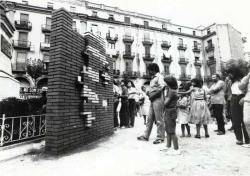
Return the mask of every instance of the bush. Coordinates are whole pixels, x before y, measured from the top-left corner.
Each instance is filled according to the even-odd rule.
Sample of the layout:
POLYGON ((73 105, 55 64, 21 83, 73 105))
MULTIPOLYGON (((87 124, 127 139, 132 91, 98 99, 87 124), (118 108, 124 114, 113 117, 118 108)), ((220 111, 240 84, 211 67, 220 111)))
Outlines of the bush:
POLYGON ((34 98, 26 100, 19 99, 14 97, 9 97, 11 98, 2 99, 4 100, 0 101, 0 115, 4 114, 8 117, 15 116, 19 116, 34 115, 41 114, 42 110, 43 103, 41 100, 41 98, 34 98))

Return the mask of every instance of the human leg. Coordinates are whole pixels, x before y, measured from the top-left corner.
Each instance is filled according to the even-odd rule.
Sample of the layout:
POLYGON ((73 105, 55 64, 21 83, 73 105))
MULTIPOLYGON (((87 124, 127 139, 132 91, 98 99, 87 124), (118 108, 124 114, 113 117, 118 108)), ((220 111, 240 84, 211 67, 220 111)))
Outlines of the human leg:
POLYGON ((225 124, 223 114, 223 105, 221 104, 215 104, 214 107, 214 113, 216 117, 217 121, 217 124, 219 132, 218 134, 225 134, 225 124))
POLYGON ((201 125, 200 124, 196 124, 196 133, 195 138, 200 138, 200 127, 201 125))
POLYGON ((187 137, 191 137, 190 128, 191 127, 187 124, 185 124, 187 131, 188 134, 187 137))
POLYGON ((163 140, 164 142, 165 135, 165 131, 163 115, 163 101, 160 99, 157 100, 151 103, 153 108, 154 116, 156 121, 157 129, 157 139, 163 140))
POLYGON ((209 137, 208 128, 207 124, 205 124, 203 125, 205 133, 205 137, 208 138, 209 137))
POLYGON ((152 130, 153 124, 155 120, 154 110, 152 104, 150 106, 149 113, 146 125, 146 131, 145 129, 144 134, 143 136, 148 139, 150 135, 152 130))
POLYGON ((185 137, 185 124, 181 124, 181 125, 182 136, 180 137, 185 137))
POLYGON ((173 134, 171 134, 171 136, 173 143, 174 149, 177 150, 179 149, 178 143, 178 139, 175 133, 173 134))

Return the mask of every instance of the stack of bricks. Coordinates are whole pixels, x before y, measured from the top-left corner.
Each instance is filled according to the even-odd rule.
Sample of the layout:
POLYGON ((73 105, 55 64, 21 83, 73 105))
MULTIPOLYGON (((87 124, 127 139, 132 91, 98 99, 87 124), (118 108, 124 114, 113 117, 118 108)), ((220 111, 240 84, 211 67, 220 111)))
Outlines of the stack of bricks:
POLYGON ((87 33, 83 36, 72 30, 72 25, 73 21, 71 15, 64 9, 60 9, 52 13, 52 28, 51 37, 50 60, 48 79, 47 109, 46 124, 46 135, 45 139, 46 143, 45 149, 47 153, 56 154, 60 154, 96 140, 102 137, 113 134, 113 94, 112 71, 112 60, 106 55, 103 40, 89 33, 87 33))

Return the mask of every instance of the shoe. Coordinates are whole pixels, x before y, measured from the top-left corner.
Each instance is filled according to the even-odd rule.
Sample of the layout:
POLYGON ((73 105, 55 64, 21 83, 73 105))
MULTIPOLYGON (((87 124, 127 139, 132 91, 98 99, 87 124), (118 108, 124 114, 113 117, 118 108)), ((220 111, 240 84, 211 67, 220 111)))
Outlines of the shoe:
POLYGON ((187 137, 191 137, 191 134, 188 134, 187 137))
POLYGON ((186 136, 184 135, 179 136, 182 138, 186 136))
POLYGON ((219 135, 225 135, 225 132, 220 131, 216 134, 219 135))
POLYGON ((234 130, 232 126, 231 128, 228 129, 228 131, 233 131, 234 130))
POLYGON ((164 140, 162 139, 155 139, 157 140, 153 141, 153 144, 159 144, 164 142, 164 140))
POLYGON ((206 133, 205 138, 209 138, 210 137, 208 133, 207 135, 206 133))
POLYGON ((137 140, 144 141, 148 141, 148 138, 147 138, 143 136, 139 136, 138 138, 137 136, 137 140))
POLYGON ((195 135, 195 139, 196 138, 200 139, 201 138, 200 135, 195 135))
POLYGON ((214 130, 214 132, 219 132, 218 128, 217 130, 214 130))
POLYGON ((241 141, 237 141, 236 144, 239 145, 243 145, 243 142, 241 141))

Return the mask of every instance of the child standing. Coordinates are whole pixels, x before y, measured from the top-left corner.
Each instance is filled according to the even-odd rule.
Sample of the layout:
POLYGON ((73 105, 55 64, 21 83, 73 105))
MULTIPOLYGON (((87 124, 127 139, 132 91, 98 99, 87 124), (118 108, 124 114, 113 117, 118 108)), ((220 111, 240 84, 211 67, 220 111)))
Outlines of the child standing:
POLYGON ((187 133, 187 137, 191 137, 190 130, 190 126, 188 125, 189 119, 189 113, 190 101, 190 97, 187 95, 181 95, 181 96, 178 101, 177 103, 178 111, 178 121, 181 125, 181 129, 182 133, 181 137, 185 137, 185 128, 186 126, 187 133))
POLYGON ((165 96, 164 105, 164 110, 163 114, 165 125, 165 130, 167 134, 167 148, 171 148, 171 145, 173 142, 174 150, 175 148, 174 153, 178 154, 177 150, 179 149, 178 144, 178 139, 175 132, 176 128, 177 110, 177 103, 178 99, 177 92, 178 86, 176 78, 175 78, 172 76, 168 76, 164 78, 164 82, 165 81, 167 86, 165 87, 164 92, 164 98, 165 96))

